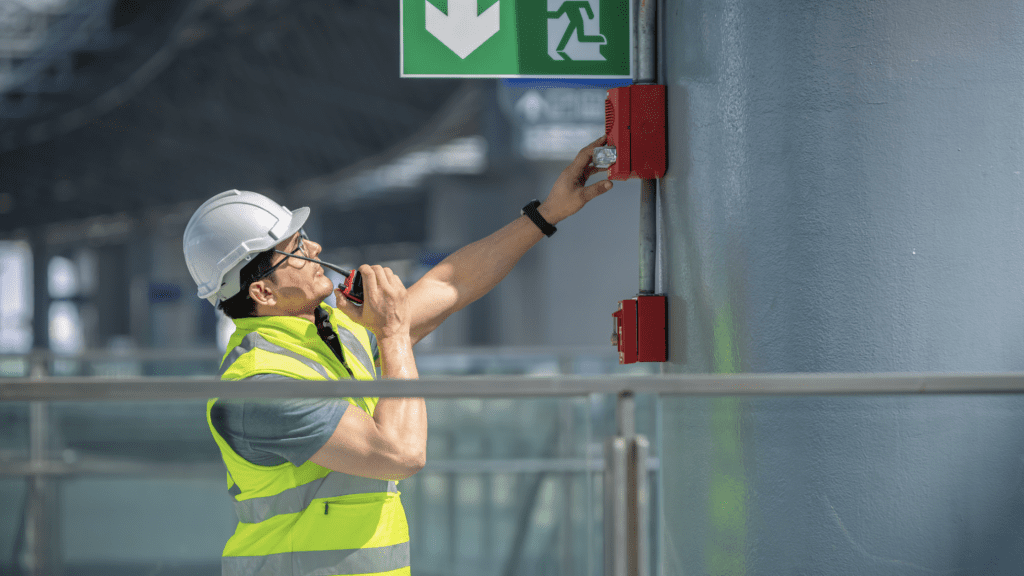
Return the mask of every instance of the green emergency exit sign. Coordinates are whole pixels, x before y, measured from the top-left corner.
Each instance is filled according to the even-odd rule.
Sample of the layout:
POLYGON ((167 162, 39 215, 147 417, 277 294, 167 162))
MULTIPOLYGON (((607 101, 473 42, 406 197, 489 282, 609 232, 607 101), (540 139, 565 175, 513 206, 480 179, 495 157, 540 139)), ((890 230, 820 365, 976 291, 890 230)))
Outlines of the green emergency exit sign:
POLYGON ((629 0, 401 0, 401 77, 542 77, 631 78, 631 13, 629 0))

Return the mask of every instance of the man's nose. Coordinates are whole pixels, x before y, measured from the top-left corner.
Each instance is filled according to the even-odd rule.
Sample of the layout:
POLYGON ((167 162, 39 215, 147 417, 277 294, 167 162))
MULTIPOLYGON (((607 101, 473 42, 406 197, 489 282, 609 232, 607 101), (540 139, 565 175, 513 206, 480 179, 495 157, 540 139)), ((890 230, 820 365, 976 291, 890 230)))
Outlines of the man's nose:
POLYGON ((310 244, 310 253, 309 257, 314 258, 322 251, 322 246, 316 242, 307 240, 306 243, 310 244))

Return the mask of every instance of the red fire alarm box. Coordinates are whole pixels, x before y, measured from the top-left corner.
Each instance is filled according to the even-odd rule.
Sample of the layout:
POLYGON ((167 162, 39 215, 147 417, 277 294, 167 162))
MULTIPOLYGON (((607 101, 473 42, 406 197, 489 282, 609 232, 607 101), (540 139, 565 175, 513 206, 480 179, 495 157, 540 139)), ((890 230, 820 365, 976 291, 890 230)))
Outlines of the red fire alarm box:
POLYGON ((620 365, 640 362, 667 362, 667 314, 666 295, 640 295, 636 298, 620 301, 618 310, 612 314, 614 323, 613 342, 618 348, 620 365))
POLYGON ((636 318, 637 312, 636 300, 631 299, 621 301, 617 311, 612 314, 614 326, 612 341, 618 348, 620 364, 628 364, 637 362, 636 318))
POLYGON ((606 145, 595 150, 594 161, 597 166, 608 169, 608 178, 612 180, 625 180, 631 178, 652 179, 664 177, 666 169, 666 93, 664 85, 644 85, 640 84, 609 89, 606 101, 605 125, 607 140, 606 145))

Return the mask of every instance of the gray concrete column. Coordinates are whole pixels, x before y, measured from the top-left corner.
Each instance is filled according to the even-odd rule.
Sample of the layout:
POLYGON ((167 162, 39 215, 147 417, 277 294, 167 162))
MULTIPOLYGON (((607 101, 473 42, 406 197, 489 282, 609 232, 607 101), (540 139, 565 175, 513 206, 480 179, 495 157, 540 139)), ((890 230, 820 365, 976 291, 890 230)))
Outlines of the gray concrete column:
MULTIPOLYGON (((661 63, 668 89, 669 169, 660 189, 663 281, 670 298, 670 372, 1020 371, 1024 365, 1024 4, 1010 0, 969 2, 918 0, 824 2, 777 0, 664 0, 661 63)), ((1024 400, 1004 397, 665 400, 664 409, 664 574, 1011 574, 1021 565, 1024 498, 1018 489, 1024 440, 1010 423, 1024 418, 1024 400)))

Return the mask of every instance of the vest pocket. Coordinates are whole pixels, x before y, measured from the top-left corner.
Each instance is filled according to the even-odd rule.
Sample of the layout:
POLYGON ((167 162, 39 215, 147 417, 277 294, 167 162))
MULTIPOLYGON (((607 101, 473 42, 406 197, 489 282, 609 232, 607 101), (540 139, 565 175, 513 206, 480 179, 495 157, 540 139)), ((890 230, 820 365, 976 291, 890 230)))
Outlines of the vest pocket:
POLYGON ((353 495, 316 501, 298 522, 293 540, 313 549, 349 549, 387 546, 408 541, 408 528, 398 495, 393 493, 353 495))

